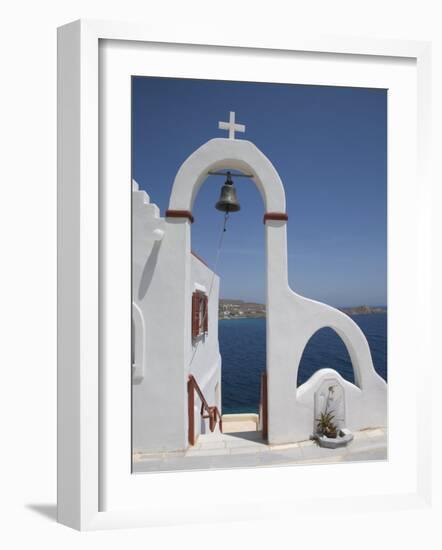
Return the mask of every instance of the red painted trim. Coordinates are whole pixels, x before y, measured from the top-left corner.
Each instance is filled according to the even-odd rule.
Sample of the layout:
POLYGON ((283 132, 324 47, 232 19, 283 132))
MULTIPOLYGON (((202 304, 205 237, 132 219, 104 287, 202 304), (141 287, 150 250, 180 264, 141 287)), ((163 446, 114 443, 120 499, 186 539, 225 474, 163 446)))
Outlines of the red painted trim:
POLYGON ((166 209, 166 217, 175 218, 185 218, 189 219, 192 224, 195 221, 191 212, 187 210, 172 210, 168 209, 167 211, 166 209))
POLYGON ((267 220, 288 221, 288 217, 287 213, 277 212, 268 212, 264 214, 264 215, 263 221, 264 225, 267 220))

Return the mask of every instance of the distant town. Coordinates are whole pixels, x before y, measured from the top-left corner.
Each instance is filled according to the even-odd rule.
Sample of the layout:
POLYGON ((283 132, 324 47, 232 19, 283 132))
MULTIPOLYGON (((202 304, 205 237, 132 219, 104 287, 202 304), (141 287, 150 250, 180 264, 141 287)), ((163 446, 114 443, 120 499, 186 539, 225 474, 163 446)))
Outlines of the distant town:
MULTIPOLYGON (((242 300, 226 299, 219 299, 219 320, 229 319, 250 318, 264 318, 266 315, 266 309, 264 304, 250 302, 246 302, 242 300)), ((362 305, 360 306, 344 308, 339 308, 340 310, 349 315, 356 315, 371 314, 386 313, 387 309, 388 308, 384 307, 362 305)))
POLYGON ((219 319, 251 318, 261 318, 266 316, 266 309, 264 304, 250 302, 246 302, 241 300, 225 299, 219 299, 219 319))

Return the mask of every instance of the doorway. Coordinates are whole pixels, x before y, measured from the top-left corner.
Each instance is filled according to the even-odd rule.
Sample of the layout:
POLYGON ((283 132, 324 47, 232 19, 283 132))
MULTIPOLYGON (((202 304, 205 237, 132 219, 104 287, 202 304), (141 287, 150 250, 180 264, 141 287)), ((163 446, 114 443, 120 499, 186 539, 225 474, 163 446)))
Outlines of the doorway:
MULTIPOLYGON (((247 432, 261 432, 260 412, 262 397, 262 376, 266 369, 266 320, 265 243, 263 222, 264 208, 262 199, 253 181, 244 177, 245 172, 230 170, 241 208, 239 212, 229 212, 221 249, 217 251, 224 217, 224 213, 214 209, 220 197, 220 190, 227 177, 209 175, 198 192, 192 210, 195 220, 192 226, 192 250, 205 259, 220 278, 220 290, 218 331, 219 349, 222 360, 221 375, 221 387, 223 423, 223 432, 238 435, 247 432)), ((221 173, 227 172, 227 166, 221 173)))

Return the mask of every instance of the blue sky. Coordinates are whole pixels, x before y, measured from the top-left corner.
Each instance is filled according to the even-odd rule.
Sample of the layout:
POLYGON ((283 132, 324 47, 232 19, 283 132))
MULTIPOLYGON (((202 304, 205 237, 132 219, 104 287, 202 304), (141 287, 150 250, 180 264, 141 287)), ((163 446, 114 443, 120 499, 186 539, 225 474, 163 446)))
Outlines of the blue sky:
MULTIPOLYGON (((375 89, 135 77, 133 83, 133 177, 159 207, 162 216, 167 208, 174 177, 182 162, 197 148, 211 138, 228 136, 226 132, 218 129, 218 121, 228 121, 229 111, 236 111, 236 121, 246 125, 246 134, 237 134, 237 138, 251 140, 270 159, 283 181, 287 198, 289 282, 294 291, 336 306, 387 304, 387 90, 375 89)), ((260 194, 251 180, 238 177, 235 182, 242 211, 231 214, 217 271, 221 277, 221 297, 265 302, 264 206, 260 194)), ((212 266, 215 259, 216 249, 224 214, 214 209, 224 178, 211 176, 203 185, 196 199, 193 211, 195 222, 192 227, 192 248, 212 266)))

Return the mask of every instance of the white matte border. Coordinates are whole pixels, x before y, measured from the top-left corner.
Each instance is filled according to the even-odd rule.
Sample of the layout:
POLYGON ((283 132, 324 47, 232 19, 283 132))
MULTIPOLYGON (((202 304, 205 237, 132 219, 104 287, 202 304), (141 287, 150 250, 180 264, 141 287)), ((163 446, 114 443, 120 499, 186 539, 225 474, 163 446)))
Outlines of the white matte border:
MULTIPOLYGON (((87 514, 79 527, 87 528, 110 526, 147 525, 155 523, 169 523, 187 521, 201 521, 205 519, 216 520, 215 512, 207 508, 201 498, 190 503, 187 498, 190 485, 194 494, 198 494, 197 485, 203 487, 206 483, 210 483, 212 492, 217 491, 213 486, 216 480, 220 487, 224 484, 234 486, 239 482, 248 483, 248 489, 241 500, 232 505, 230 493, 229 513, 223 513, 221 519, 248 517, 264 514, 268 516, 271 508, 272 514, 283 515, 288 506, 292 514, 296 510, 312 511, 312 506, 316 513, 321 509, 327 509, 330 505, 330 495, 325 497, 321 487, 321 477, 329 483, 330 477, 342 477, 339 471, 345 471, 345 478, 358 484, 359 477, 366 477, 367 473, 361 469, 369 466, 373 475, 382 475, 381 471, 386 465, 381 463, 365 465, 361 464, 310 467, 269 468, 264 469, 232 471, 179 473, 143 476, 133 476, 129 474, 129 453, 124 449, 125 457, 119 464, 118 452, 114 465, 106 461, 106 467, 103 479, 106 485, 106 498, 102 501, 107 511, 93 514, 87 514), (300 476, 306 478, 310 475, 308 471, 313 472, 316 482, 307 486, 308 492, 304 498, 298 499, 300 482, 300 476), (138 507, 137 499, 141 496, 145 497, 141 500, 146 503, 146 494, 153 506, 140 508, 136 511, 128 511, 130 507, 138 507), (114 477, 112 469, 115 465, 119 466, 123 465, 123 470, 114 477), (140 496, 140 479, 143 486, 140 496), (281 488, 271 491, 272 487, 281 488), (165 482, 168 477, 171 482, 165 482), (266 494, 267 488, 270 492, 266 494)), ((428 204, 423 204, 423 196, 416 187, 413 175, 413 164, 415 160, 415 142, 416 132, 411 121, 406 122, 402 128, 408 130, 407 137, 402 152, 410 153, 407 169, 405 172, 405 162, 398 166, 396 174, 394 166, 390 166, 389 178, 397 181, 403 177, 401 192, 405 198, 404 210, 409 213, 413 202, 411 194, 414 198, 414 213, 417 199, 419 205, 427 208, 428 204)), ((317 41, 315 45, 310 44, 310 49, 326 51, 354 51, 360 53, 389 53, 398 55, 399 51, 417 57, 422 50, 424 46, 405 43, 377 42, 373 46, 349 39, 334 41, 317 41)), ((85 48, 89 54, 89 59, 84 60, 87 66, 96 64, 94 57, 99 36, 110 38, 141 38, 143 34, 138 27, 134 26, 132 30, 126 25, 114 24, 109 25, 95 24, 84 26, 86 38, 90 38, 90 45, 85 48)), ((395 231, 400 232, 407 239, 409 265, 416 259, 423 244, 421 239, 425 234, 425 230, 420 227, 413 226, 413 220, 403 215, 398 207, 395 212, 390 212, 390 223, 396 217, 394 226, 390 226, 390 243, 395 231)), ((406 506, 413 504, 420 499, 400 497, 401 493, 410 493, 416 495, 422 487, 416 487, 416 469, 415 456, 410 453, 409 460, 403 460, 405 470, 401 473, 412 474, 411 484, 405 483, 403 478, 397 477, 388 487, 384 486, 383 497, 384 506, 386 501, 385 495, 389 496, 389 502, 394 501, 406 506)), ((417 283, 423 282, 422 276, 428 278, 428 265, 421 266, 419 270, 411 268, 409 276, 405 278, 409 284, 408 289, 410 301, 408 305, 412 313, 417 311, 423 305, 428 307, 428 302, 422 304, 422 300, 429 300, 429 291, 417 283)), ((90 475, 94 468, 92 462, 95 450, 86 448, 82 461, 84 467, 82 481, 92 493, 96 481, 90 475)), ((380 494, 378 485, 370 483, 371 490, 363 490, 362 495, 372 495, 373 498, 360 497, 356 499, 351 499, 353 509, 357 502, 361 502, 361 509, 371 505, 378 508, 382 501, 374 495, 380 494)), ((346 497, 357 494, 352 486, 346 483, 338 492, 334 491, 334 496, 341 502, 340 509, 344 512, 351 502, 346 497)), ((390 308, 394 302, 394 291, 400 299, 400 291, 392 289, 391 281, 393 274, 395 258, 390 258, 390 285, 389 302, 390 308)), ((93 98, 96 88, 94 83, 86 80, 83 84, 81 92, 86 97, 93 98)), ((174 53, 175 77, 178 68, 182 66, 180 55, 186 53, 189 48, 183 47, 174 53)), ((82 402, 83 409, 92 415, 94 397, 90 391, 87 395, 87 400, 82 402)), ((415 108, 414 98, 405 90, 403 101, 398 93, 398 104, 404 103, 410 107, 415 108)), ((82 437, 92 445, 94 440, 92 427, 87 437, 88 428, 86 423, 82 429, 82 437)), ((402 336, 419 334, 419 326, 404 327, 405 331, 402 336)), ((403 360, 409 368, 412 364, 412 358, 409 353, 401 355, 399 349, 398 358, 403 360)), ((126 224, 123 224, 122 236, 117 239, 117 249, 120 245, 124 248, 126 224)), ((125 422, 124 418, 120 416, 117 420, 116 431, 125 430, 122 426, 125 422)), ((239 55, 239 50, 229 49, 230 63, 239 55)), ((91 143, 90 148, 86 157, 85 165, 88 159, 93 163, 94 151, 91 143)), ((104 393, 105 402, 112 398, 111 384, 104 393)), ((124 282, 125 276, 124 267, 114 281, 124 282)), ((297 43, 292 45, 293 49, 297 49, 298 43, 301 50, 306 48, 301 38, 297 43)), ((282 66, 287 52, 276 54, 281 56, 281 60, 273 65, 282 66)), ((336 75, 326 84, 343 84, 336 75)), ((85 166, 85 174, 92 175, 94 170, 93 166, 85 166)), ((124 147, 118 161, 123 165, 126 153, 124 147)), ((380 84, 383 88, 387 82, 391 80, 391 75, 384 75, 386 79, 380 84)), ((390 445, 391 458, 394 459, 394 440, 390 445)), ((206 52, 207 62, 213 60, 212 52, 206 52)), ((90 217, 83 222, 92 224, 94 214, 90 213, 90 217)), ((119 441, 120 447, 125 447, 126 441, 124 436, 119 441)), ((120 177, 127 177, 125 165, 120 173, 120 177)), ((422 219, 422 209, 416 217, 418 223, 422 219)), ((395 416, 391 416, 389 425, 393 426, 395 416)), ((397 277, 394 281, 394 287, 400 286, 397 277)), ((93 125, 94 121, 88 119, 86 126, 93 125)), ((249 79, 243 73, 239 79, 244 80, 249 79)), ((310 76, 309 83, 319 83, 310 76)), ((293 78, 293 82, 301 82, 300 77, 293 78)), ((407 83, 407 78, 404 74, 402 84, 407 83)), ((391 479, 395 478, 395 473, 390 471, 391 479)), ((394 321, 390 314, 390 328, 394 321)), ((369 85, 366 80, 358 85, 369 85)), ((266 74, 261 80, 270 80, 266 74)), ((212 77, 223 78, 219 73, 212 77)), ((421 422, 418 429, 425 429, 421 422)), ((105 437, 105 452, 108 443, 105 437)), ((207 73, 199 77, 210 77, 207 73)), ((128 123, 123 121, 122 129, 128 123)), ((347 84, 351 83, 347 74, 347 84)), ((394 391, 391 383, 389 391, 394 391)), ((140 74, 139 70, 132 74, 140 74)), ((87 349, 84 355, 87 359, 87 349)), ((266 51, 260 52, 265 56, 266 51)), ((307 68, 312 64, 306 63, 307 68)), ((283 77, 283 81, 290 81, 283 77)), ((389 110, 389 117, 393 113, 389 110)), ((413 418, 417 418, 413 411, 413 418)), ((95 441, 98 445, 98 436, 95 441)), ((369 63, 365 67, 366 72, 369 63)))
MULTIPOLYGON (((200 496, 193 484, 202 477, 200 472, 131 475, 127 449, 130 444, 130 369, 124 369, 130 355, 130 318, 127 305, 130 301, 130 263, 131 85, 131 75, 165 76, 214 79, 326 84, 388 88, 389 242, 389 276, 395 283, 389 285, 389 360, 391 437, 388 462, 355 465, 347 470, 338 469, 332 476, 329 467, 307 466, 289 469, 275 468, 263 470, 254 468, 238 473, 219 471, 211 473, 210 486, 220 506, 227 508, 231 503, 231 483, 235 484, 237 505, 247 506, 251 500, 258 501, 265 495, 265 501, 291 497, 281 488, 296 487, 296 499, 318 497, 405 492, 416 491, 416 402, 409 397, 414 394, 417 359, 415 334, 418 329, 416 272, 418 248, 415 211, 416 129, 415 63, 410 60, 296 53, 233 51, 189 46, 182 51, 173 45, 105 41, 101 44, 100 67, 103 105, 101 134, 102 144, 103 254, 102 270, 104 285, 102 325, 103 377, 106 406, 103 410, 103 467, 102 506, 110 511, 122 504, 135 508, 145 505, 147 493, 154 496, 155 507, 170 508, 170 501, 185 500, 187 510, 198 516, 200 496), (407 435, 400 417, 403 410, 407 410, 407 435)), ((214 119, 213 138, 219 133, 214 119)))

